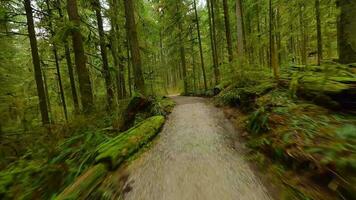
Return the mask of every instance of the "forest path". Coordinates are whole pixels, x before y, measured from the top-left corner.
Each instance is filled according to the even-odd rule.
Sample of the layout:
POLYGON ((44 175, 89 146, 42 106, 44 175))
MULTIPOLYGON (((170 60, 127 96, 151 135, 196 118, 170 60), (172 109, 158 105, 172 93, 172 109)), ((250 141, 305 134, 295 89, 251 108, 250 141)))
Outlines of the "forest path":
MULTIPOLYGON (((208 101, 202 98, 190 97, 173 97, 177 104, 156 141, 154 146, 128 165, 126 169, 128 176, 124 189, 123 199, 130 200, 226 200, 259 200, 272 199, 261 182, 254 174, 245 160, 243 152, 235 149, 229 144, 229 137, 236 132, 231 122, 225 117, 223 112, 209 103, 208 101)), ((243 146, 239 142, 237 146, 243 146)))

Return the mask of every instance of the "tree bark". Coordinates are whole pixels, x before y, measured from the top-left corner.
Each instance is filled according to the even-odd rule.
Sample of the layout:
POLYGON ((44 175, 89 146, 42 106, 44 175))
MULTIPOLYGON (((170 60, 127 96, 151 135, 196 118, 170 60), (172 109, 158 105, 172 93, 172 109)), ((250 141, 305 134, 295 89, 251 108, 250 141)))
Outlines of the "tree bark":
POLYGON ((338 18, 338 39, 339 61, 346 64, 349 63, 355 63, 356 61, 356 11, 355 13, 356 7, 356 2, 353 0, 339 0, 338 2, 338 6, 340 9, 340 15, 338 18))
POLYGON ((98 30, 99 34, 100 46, 101 57, 102 57, 103 70, 102 72, 105 80, 107 97, 108 109, 110 111, 113 107, 114 95, 112 82, 111 75, 109 70, 109 66, 107 52, 105 38, 105 33, 103 27, 103 20, 101 14, 101 7, 100 0, 94 0, 93 5, 96 15, 98 30))
MULTIPOLYGON (((55 61, 56 70, 57 74, 58 81, 60 93, 60 97, 62 102, 63 111, 65 118, 66 121, 68 121, 68 116, 66 102, 64 92, 61 75, 60 69, 59 58, 57 48, 57 44, 56 46, 55 42, 52 42, 52 50, 55 61)), ((46 0, 46 3, 49 20, 49 31, 51 34, 52 39, 54 38, 55 34, 53 29, 53 25, 51 20, 52 14, 49 2, 49 0, 46 0)))
MULTIPOLYGON (((66 61, 68 70, 68 74, 70 79, 71 90, 72 94, 73 104, 75 112, 76 113, 80 112, 79 111, 79 104, 78 95, 76 89, 76 85, 75 81, 73 68, 69 45, 67 40, 64 41, 65 57, 66 61)), ((62 14, 61 1, 59 0, 57 0, 57 7, 58 13, 61 19, 64 19, 63 12, 62 14)))
POLYGON ((223 0, 224 19, 225 23, 225 31, 226 35, 227 47, 229 58, 229 59, 230 64, 233 60, 232 40, 231 37, 230 22, 229 13, 228 4, 227 0, 223 0))
POLYGON ((316 20, 317 38, 317 65, 320 65, 323 58, 323 53, 322 55, 323 50, 322 45, 322 38, 321 27, 320 10, 320 0, 315 0, 315 12, 316 20))
POLYGON ((75 63, 78 77, 81 99, 83 109, 82 109, 84 113, 90 113, 93 108, 93 95, 92 91, 90 78, 88 69, 86 65, 86 59, 84 50, 83 39, 79 29, 80 25, 80 17, 78 11, 77 4, 77 0, 67 0, 67 8, 69 19, 76 27, 71 31, 73 48, 75 57, 75 63))
POLYGON ((270 61, 271 67, 273 70, 274 77, 277 79, 279 79, 279 73, 278 58, 276 54, 275 39, 274 28, 273 24, 274 14, 272 4, 272 0, 269 0, 269 29, 270 53, 270 61))
POLYGON ((215 25, 213 13, 213 4, 212 0, 207 0, 208 16, 210 37, 212 56, 213 62, 213 66, 215 85, 218 85, 220 77, 218 66, 217 52, 216 49, 215 25))
POLYGON ((300 22, 301 40, 301 54, 302 64, 305 65, 307 64, 307 60, 306 43, 307 41, 306 37, 305 24, 304 20, 305 10, 305 6, 302 2, 302 4, 300 4, 300 8, 299 17, 300 22))
POLYGON ((204 85, 204 89, 207 90, 207 85, 206 74, 205 70, 203 54, 202 45, 200 29, 200 26, 198 14, 196 4, 196 0, 193 1, 194 5, 195 17, 197 29, 198 38, 199 46, 200 55, 201 65, 203 75, 204 85))
POLYGON ((182 22, 183 24, 183 18, 181 14, 181 11, 179 3, 177 5, 177 13, 179 16, 178 23, 179 33, 178 33, 180 49, 180 57, 182 68, 182 75, 184 86, 184 94, 187 95, 188 93, 188 84, 187 75, 186 62, 185 53, 184 40, 182 35, 183 31, 182 22))
POLYGON ((125 10, 127 32, 130 43, 132 62, 134 74, 134 81, 135 89, 137 89, 141 94, 145 95, 145 86, 142 69, 142 64, 137 33, 135 21, 134 10, 133 0, 124 0, 125 10))
POLYGON ((244 32, 243 17, 243 13, 241 0, 236 0, 236 7, 237 31, 237 48, 238 54, 240 58, 244 58, 245 50, 245 43, 244 32))
POLYGON ((38 53, 38 49, 34 24, 32 13, 31 0, 24 0, 25 12, 26 10, 27 25, 30 42, 32 58, 32 63, 33 61, 35 79, 36 83, 39 102, 40 111, 43 125, 49 124, 50 122, 48 112, 47 102, 46 97, 44 85, 42 77, 42 73, 39 55, 38 53))

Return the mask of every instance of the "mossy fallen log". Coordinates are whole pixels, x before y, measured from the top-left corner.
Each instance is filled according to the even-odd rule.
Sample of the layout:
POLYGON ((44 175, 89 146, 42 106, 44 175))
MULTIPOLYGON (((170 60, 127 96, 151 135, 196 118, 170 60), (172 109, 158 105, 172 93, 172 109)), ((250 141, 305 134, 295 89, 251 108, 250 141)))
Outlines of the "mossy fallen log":
POLYGON ((282 76, 282 81, 285 86, 289 85, 292 93, 305 99, 313 101, 314 103, 330 109, 341 110, 356 111, 356 74, 353 68, 347 65, 343 65, 332 62, 327 62, 319 66, 290 66, 288 70, 282 76))
POLYGON ((119 165, 129 156, 135 152, 141 147, 148 142, 158 133, 162 126, 165 120, 164 116, 154 116, 149 118, 138 124, 132 128, 121 134, 110 141, 99 146, 97 150, 98 155, 95 159, 97 163, 103 162, 108 164, 110 169, 115 169, 119 165))
POLYGON ((69 200, 86 199, 87 196, 100 184, 107 172, 107 168, 105 164, 98 164, 90 168, 76 180, 73 184, 68 187, 61 193, 54 199, 56 200, 69 200))
POLYGON ((153 116, 143 121, 125 132, 122 133, 108 142, 101 144, 97 150, 96 165, 90 168, 73 183, 55 198, 57 200, 69 200, 86 199, 90 194, 102 181, 108 171, 116 169, 121 163, 147 143, 158 133, 164 123, 165 119, 163 116, 153 116))

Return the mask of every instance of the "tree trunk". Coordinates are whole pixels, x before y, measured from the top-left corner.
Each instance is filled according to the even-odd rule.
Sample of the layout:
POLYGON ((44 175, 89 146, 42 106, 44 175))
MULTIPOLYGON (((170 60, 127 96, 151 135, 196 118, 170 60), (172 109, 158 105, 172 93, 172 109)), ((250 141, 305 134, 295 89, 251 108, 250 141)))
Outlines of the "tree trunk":
POLYGON ((203 75, 204 83, 204 89, 207 90, 207 85, 206 74, 205 70, 203 54, 202 45, 200 29, 200 26, 198 14, 196 4, 196 0, 193 1, 194 5, 195 17, 197 29, 198 38, 199 46, 200 55, 201 65, 203 75))
MULTIPOLYGON (((80 30, 78 28, 71 30, 72 37, 72 41, 75 58, 75 63, 78 77, 81 99, 84 114, 85 113, 90 113, 93 108, 93 95, 92 91, 90 78, 88 69, 86 65, 86 59, 84 50, 83 39, 80 30)), ((76 0, 67 0, 67 7, 69 19, 76 27, 80 27, 80 17, 78 11, 77 4, 76 0)))
POLYGON ((231 35, 230 26, 230 22, 229 13, 228 4, 227 0, 223 0, 224 17, 225 25, 225 31, 226 35, 227 47, 229 58, 229 59, 230 64, 233 60, 232 42, 231 35))
POLYGON ((41 115, 43 125, 49 124, 50 122, 48 112, 47 102, 46 97, 45 90, 42 77, 42 73, 41 69, 40 60, 38 52, 38 48, 37 43, 35 30, 33 18, 32 13, 31 0, 24 0, 25 12, 26 10, 27 25, 30 42, 31 47, 32 59, 33 64, 34 68, 34 72, 37 89, 38 96, 39 100, 39 104, 41 115))
POLYGON ((356 2, 353 0, 339 0, 338 5, 340 9, 340 15, 338 19, 338 39, 339 61, 346 64, 349 63, 355 63, 356 61, 356 11, 355 13, 356 7, 356 2))
POLYGON ((100 0, 94 0, 93 5, 96 15, 98 30, 99 34, 100 46, 101 57, 102 57, 103 70, 102 72, 105 80, 107 97, 108 109, 110 111, 113 107, 114 95, 112 81, 109 69, 109 66, 107 52, 105 38, 105 33, 103 27, 103 20, 101 14, 101 7, 100 0))
POLYGON ((275 39, 274 28, 273 24, 274 14, 272 4, 272 0, 269 0, 269 32, 270 50, 270 62, 271 66, 270 66, 273 70, 274 77, 277 79, 279 79, 279 73, 278 58, 276 54, 275 45, 275 39))
POLYGON ((301 40, 301 54, 302 64, 304 65, 308 64, 307 63, 306 40, 305 24, 304 20, 305 10, 305 6, 306 5, 302 4, 300 6, 299 18, 300 22, 301 40))
POLYGON ((130 98, 132 95, 132 86, 131 71, 131 66, 130 51, 130 45, 128 39, 127 41, 127 61, 128 77, 128 83, 130 98))
POLYGON ((138 91, 144 95, 145 95, 145 87, 142 69, 142 63, 141 59, 140 50, 137 33, 135 20, 133 0, 124 0, 125 7, 126 25, 128 32, 128 37, 130 42, 132 62, 133 66, 134 74, 134 81, 135 87, 138 91))
POLYGON ((78 96, 76 88, 75 78, 74 77, 74 72, 71 57, 70 53, 70 49, 67 41, 66 40, 64 46, 65 52, 65 56, 67 64, 68 69, 68 73, 70 80, 71 89, 73 101, 74 109, 75 109, 75 113, 78 113, 80 109, 79 108, 79 103, 78 96))
MULTIPOLYGON (((79 112, 79 104, 78 97, 76 89, 76 85, 74 75, 73 67, 71 58, 69 45, 67 39, 65 42, 64 40, 65 57, 67 64, 68 69, 68 73, 70 80, 71 90, 72 94, 73 104, 75 110, 75 114, 79 112)), ((58 13, 61 19, 63 20, 64 18, 62 11, 61 5, 61 1, 59 0, 57 0, 57 7, 58 13)))
MULTIPOLYGON (((56 70, 58 81, 59 88, 60 92, 60 96, 62 103, 63 111, 65 118, 66 121, 68 121, 68 116, 66 102, 64 92, 61 75, 59 62, 59 58, 56 44, 54 43, 56 42, 52 42, 52 50, 55 61, 56 70)), ((46 0, 46 3, 49 20, 49 31, 51 34, 51 38, 53 39, 55 35, 53 28, 53 25, 51 20, 52 14, 49 2, 49 0, 46 0)))
POLYGON ((237 48, 238 54, 240 58, 244 58, 245 50, 245 42, 244 33, 243 16, 243 12, 242 7, 241 0, 236 0, 236 8, 237 26, 237 48))
POLYGON ((320 65, 321 61, 323 58, 322 51, 323 53, 322 44, 322 38, 321 27, 320 10, 320 0, 315 0, 315 13, 316 19, 317 37, 317 65, 320 65))
POLYGON ((211 46, 212 55, 213 63, 213 67, 215 82, 215 83, 213 84, 218 85, 220 77, 218 66, 217 52, 216 49, 216 40, 215 22, 213 13, 213 4, 212 0, 208 0, 207 2, 209 27, 210 36, 211 46))
MULTIPOLYGON (((187 95, 188 93, 188 83, 187 76, 186 63, 185 54, 184 41, 182 35, 183 30, 182 25, 182 19, 178 19, 180 20, 178 23, 180 32, 179 30, 179 34, 180 50, 180 56, 182 68, 182 76, 184 84, 184 94, 187 95)), ((180 12, 179 9, 178 12, 180 12)))

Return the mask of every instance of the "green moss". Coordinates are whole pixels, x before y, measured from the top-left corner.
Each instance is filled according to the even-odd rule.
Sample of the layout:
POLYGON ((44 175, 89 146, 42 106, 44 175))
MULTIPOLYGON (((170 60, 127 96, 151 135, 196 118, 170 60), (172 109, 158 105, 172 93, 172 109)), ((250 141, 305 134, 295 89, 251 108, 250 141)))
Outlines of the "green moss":
POLYGON ((54 199, 56 200, 69 200, 86 199, 86 198, 91 192, 103 179, 107 172, 106 166, 103 164, 99 164, 92 167, 88 170, 75 181, 71 186, 67 188, 60 194, 54 199))
POLYGON ((110 141, 99 146, 98 150, 97 148, 98 155, 95 160, 98 162, 103 162, 108 163, 111 169, 115 168, 120 164, 129 156, 135 152, 141 147, 152 139, 159 131, 163 124, 165 120, 163 116, 155 116, 149 118, 138 124, 129 130, 122 133, 118 136, 110 141))

